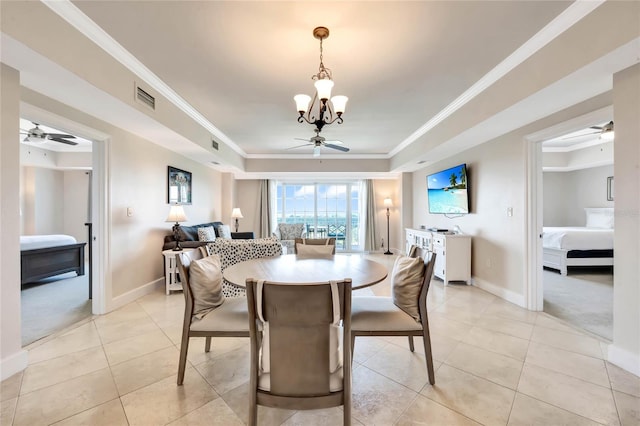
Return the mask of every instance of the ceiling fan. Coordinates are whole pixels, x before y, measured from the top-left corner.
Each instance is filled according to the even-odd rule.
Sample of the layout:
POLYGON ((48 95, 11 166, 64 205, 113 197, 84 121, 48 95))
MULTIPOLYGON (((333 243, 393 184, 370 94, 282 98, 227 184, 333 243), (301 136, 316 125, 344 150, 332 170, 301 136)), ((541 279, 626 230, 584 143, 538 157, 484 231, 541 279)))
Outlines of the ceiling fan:
POLYGON ((23 141, 26 142, 44 142, 49 140, 70 145, 78 145, 78 143, 67 139, 74 138, 76 137, 68 134, 54 133, 48 133, 39 128, 39 124, 34 122, 35 127, 29 130, 20 129, 22 130, 21 134, 27 135, 26 136, 23 141))
POLYGON ((321 147, 323 146, 334 149, 344 152, 349 152, 350 148, 342 146, 342 142, 338 140, 330 140, 328 141, 323 137, 319 135, 319 130, 315 128, 316 135, 309 139, 297 138, 294 139, 297 140, 307 141, 308 143, 301 145, 292 147, 287 149, 294 149, 309 146, 313 146, 313 156, 317 158, 320 154, 321 147))
POLYGON ((612 140, 614 137, 614 123, 615 122, 611 121, 603 126, 592 126, 587 129, 582 130, 568 135, 558 139, 564 140, 592 135, 599 134, 601 139, 608 140, 612 140), (586 131, 591 129, 593 131, 586 131))

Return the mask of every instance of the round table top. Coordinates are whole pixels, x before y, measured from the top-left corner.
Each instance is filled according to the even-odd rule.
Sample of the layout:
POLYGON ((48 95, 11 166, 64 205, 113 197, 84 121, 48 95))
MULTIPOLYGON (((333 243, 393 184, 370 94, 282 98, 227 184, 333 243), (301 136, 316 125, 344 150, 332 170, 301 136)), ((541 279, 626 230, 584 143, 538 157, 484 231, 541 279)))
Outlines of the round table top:
POLYGON ((247 278, 262 279, 282 283, 304 283, 327 282, 331 280, 342 280, 349 277, 352 281, 352 288, 357 289, 366 287, 381 282, 386 278, 388 273, 386 267, 381 264, 371 260, 365 259, 358 255, 336 254, 338 255, 319 258, 311 258, 294 255, 284 255, 275 257, 254 259, 241 262, 226 268, 223 274, 224 279, 234 285, 245 288, 247 278))

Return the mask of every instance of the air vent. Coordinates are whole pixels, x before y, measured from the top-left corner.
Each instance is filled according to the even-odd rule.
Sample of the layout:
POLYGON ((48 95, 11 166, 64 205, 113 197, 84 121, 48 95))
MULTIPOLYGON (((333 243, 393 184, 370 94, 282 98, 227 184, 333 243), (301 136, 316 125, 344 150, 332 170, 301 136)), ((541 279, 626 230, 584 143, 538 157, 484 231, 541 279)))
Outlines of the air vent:
POLYGON ((213 149, 218 150, 219 150, 219 145, 217 141, 216 143, 216 141, 212 139, 212 145, 213 149))
POLYGON ((136 100, 146 105, 152 109, 155 110, 155 98, 150 94, 141 88, 137 86, 136 87, 136 100))

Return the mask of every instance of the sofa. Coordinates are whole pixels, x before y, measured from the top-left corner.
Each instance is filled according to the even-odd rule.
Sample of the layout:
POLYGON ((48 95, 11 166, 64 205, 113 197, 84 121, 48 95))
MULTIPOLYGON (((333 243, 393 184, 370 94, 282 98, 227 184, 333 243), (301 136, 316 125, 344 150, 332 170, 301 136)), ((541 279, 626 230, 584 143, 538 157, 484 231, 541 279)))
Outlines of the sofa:
MULTIPOLYGON (((213 227, 216 238, 221 238, 218 227, 224 223, 217 221, 214 222, 206 223, 190 226, 179 226, 180 243, 182 248, 195 248, 206 245, 208 241, 199 241, 198 232, 198 228, 213 227)), ((163 251, 166 250, 175 248, 176 242, 173 233, 164 237, 163 251)), ((254 239, 254 232, 231 232, 231 239, 254 239)))

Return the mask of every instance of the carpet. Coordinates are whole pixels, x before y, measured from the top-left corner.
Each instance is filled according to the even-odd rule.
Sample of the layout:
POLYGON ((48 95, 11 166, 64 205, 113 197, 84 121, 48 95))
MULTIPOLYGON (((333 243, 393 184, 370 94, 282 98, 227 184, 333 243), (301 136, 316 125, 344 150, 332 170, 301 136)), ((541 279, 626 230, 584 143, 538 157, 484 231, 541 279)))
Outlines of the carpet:
POLYGON ((72 272, 41 280, 32 284, 26 284, 22 286, 21 297, 22 321, 22 346, 27 345, 52 334, 91 316, 91 302, 88 298, 88 274, 79 277, 72 272))
POLYGON ((580 268, 574 267, 567 276, 561 276, 558 272, 544 269, 543 274, 544 300, 544 312, 563 320, 572 325, 585 330, 612 341, 613 331, 613 273, 611 268, 580 268))

